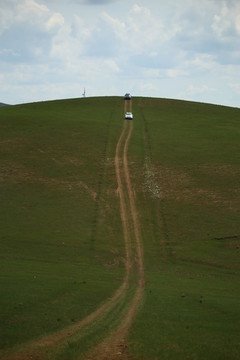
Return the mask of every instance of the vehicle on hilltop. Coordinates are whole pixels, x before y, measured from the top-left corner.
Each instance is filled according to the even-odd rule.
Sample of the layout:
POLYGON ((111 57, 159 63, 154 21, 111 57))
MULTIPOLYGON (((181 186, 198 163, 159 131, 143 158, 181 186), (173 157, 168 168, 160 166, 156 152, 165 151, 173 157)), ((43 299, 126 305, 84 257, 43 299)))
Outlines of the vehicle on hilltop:
POLYGON ((131 96, 130 93, 126 93, 124 96, 124 100, 131 100, 131 96))
POLYGON ((125 119, 128 120, 132 120, 133 119, 133 115, 132 112, 126 112, 125 115, 125 119))

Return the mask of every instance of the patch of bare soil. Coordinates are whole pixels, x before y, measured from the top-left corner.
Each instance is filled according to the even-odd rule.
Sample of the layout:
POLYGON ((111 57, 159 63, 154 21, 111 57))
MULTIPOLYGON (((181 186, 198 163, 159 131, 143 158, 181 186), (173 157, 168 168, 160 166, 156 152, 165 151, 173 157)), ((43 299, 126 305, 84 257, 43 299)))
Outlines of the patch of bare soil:
POLYGON ((70 190, 74 187, 83 188, 95 201, 96 199, 97 193, 92 189, 84 182, 78 179, 70 181, 60 180, 55 178, 41 177, 37 176, 35 173, 20 165, 11 164, 7 167, 1 166, 0 171, 0 183, 3 182, 20 183, 18 182, 38 183, 43 185, 50 186, 66 188, 70 190))
MULTIPOLYGON (((175 200, 180 201, 196 201, 196 199, 204 203, 210 203, 225 207, 233 210, 237 208, 234 204, 239 202, 239 192, 237 188, 233 188, 232 192, 235 196, 230 197, 223 192, 210 187, 200 187, 195 177, 191 176, 191 174, 183 169, 172 168, 161 166, 153 166, 146 158, 146 162, 143 175, 145 180, 142 186, 142 191, 154 198, 175 200)), ((202 174, 206 174, 206 176, 210 176, 212 174, 218 174, 219 177, 228 175, 237 176, 238 172, 238 168, 225 166, 219 167, 202 166, 194 168, 194 172, 202 174)))

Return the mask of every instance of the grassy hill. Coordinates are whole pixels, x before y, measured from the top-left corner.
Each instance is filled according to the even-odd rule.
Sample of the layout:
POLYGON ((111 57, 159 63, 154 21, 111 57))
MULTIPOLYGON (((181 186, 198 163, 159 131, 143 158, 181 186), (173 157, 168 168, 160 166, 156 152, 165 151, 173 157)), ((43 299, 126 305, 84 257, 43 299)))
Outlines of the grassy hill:
MULTIPOLYGON (((123 100, 118 97, 104 97, 45 102, 0 108, 0 192, 1 206, 0 223, 1 261, 0 284, 1 291, 0 304, 0 358, 4 358, 8 352, 29 345, 34 340, 69 327, 84 318, 107 300, 122 283, 124 276, 125 251, 114 162, 116 145, 123 126, 123 100)), ((240 175, 240 109, 165 99, 133 98, 134 127, 128 151, 129 167, 142 234, 146 283, 143 302, 129 334, 127 351, 131 359, 238 359, 240 351, 239 341, 240 295, 239 277, 240 231, 239 213, 240 207, 239 179, 240 175)), ((59 343, 49 358, 74 359, 103 338, 114 327, 117 320, 108 318, 63 346, 59 343)))
POLYGON ((6 106, 10 106, 8 104, 2 103, 0 101, 0 107, 6 106))

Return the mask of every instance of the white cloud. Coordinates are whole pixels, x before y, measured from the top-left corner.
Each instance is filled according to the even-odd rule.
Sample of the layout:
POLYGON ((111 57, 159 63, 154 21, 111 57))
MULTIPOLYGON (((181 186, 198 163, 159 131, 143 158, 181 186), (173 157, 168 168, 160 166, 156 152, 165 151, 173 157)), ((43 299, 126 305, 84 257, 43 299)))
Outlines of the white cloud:
POLYGON ((151 82, 141 82, 140 84, 140 88, 143 93, 148 92, 146 93, 151 92, 155 92, 157 89, 156 85, 155 85, 151 82))
POLYGON ((18 23, 23 23, 28 22, 26 23, 36 24, 48 15, 49 11, 48 6, 40 4, 33 0, 9 0, 6 2, 1 2, 0 13, 0 33, 7 29, 9 29, 12 25, 16 25, 18 23))
POLYGON ((71 29, 69 25, 65 25, 58 29, 57 33, 53 36, 50 54, 50 58, 56 60, 61 61, 67 63, 75 60, 76 57, 80 56, 82 48, 80 43, 77 38, 71 36, 71 29))
POLYGON ((65 21, 64 20, 64 16, 63 18, 62 14, 58 13, 55 13, 47 20, 46 25, 45 24, 47 30, 50 30, 54 28, 63 26, 65 21))
POLYGON ((238 101, 239 92, 236 77, 239 71, 240 57, 239 45, 240 25, 240 3, 236 0, 201 0, 203 1, 185 0, 179 2, 172 0, 166 2, 151 0, 131 0, 127 2, 113 1, 82 1, 72 0, 67 4, 62 0, 9 0, 0 5, 0 63, 1 75, 0 102, 17 102, 20 95, 19 89, 27 87, 26 95, 31 100, 54 95, 64 97, 74 96, 74 90, 78 97, 79 87, 86 86, 88 94, 111 94, 110 91, 117 93, 124 91, 125 87, 131 87, 129 91, 150 96, 191 97, 191 99, 208 99, 214 102, 224 101, 223 93, 228 93, 228 101, 238 101), (84 5, 97 5, 101 3, 101 7, 84 5), (28 91, 32 87, 35 91, 28 91))
POLYGON ((164 28, 160 19, 156 19, 152 16, 151 12, 148 8, 135 4, 132 8, 127 18, 128 24, 128 31, 129 37, 128 35, 130 45, 135 51, 139 51, 145 49, 146 52, 156 39, 161 40, 164 33, 164 28))
POLYGON ((102 20, 106 23, 110 25, 112 28, 112 29, 117 36, 121 38, 122 33, 126 31, 126 26, 125 22, 122 21, 116 18, 110 16, 108 13, 104 12, 101 15, 102 20))
POLYGON ((121 72, 120 71, 120 69, 117 63, 115 63, 117 62, 111 59, 108 60, 106 60, 105 63, 109 70, 115 73, 121 72))
POLYGON ((240 35, 240 12, 239 12, 236 17, 235 22, 236 29, 238 34, 240 35))
POLYGON ((188 67, 189 66, 192 66, 200 69, 207 70, 213 70, 216 65, 215 57, 213 55, 209 54, 196 54, 193 59, 187 62, 188 67))
POLYGON ((11 7, 6 6, 6 4, 1 4, 0 9, 0 36, 6 30, 12 26, 13 18, 13 12, 11 8, 11 7))
POLYGON ((117 0, 80 0, 80 2, 81 2, 88 5, 102 5, 115 2, 117 0))
POLYGON ((8 48, 4 48, 0 50, 0 56, 6 56, 17 57, 18 55, 19 54, 12 49, 8 48))
POLYGON ((160 77, 161 75, 161 70, 157 68, 143 68, 141 72, 143 78, 149 79, 153 78, 155 79, 160 77))
POLYGON ((226 37, 232 36, 236 31, 239 35, 240 33, 240 4, 237 2, 231 3, 224 2, 221 7, 215 15, 214 14, 213 20, 212 27, 217 36, 221 39, 226 39, 226 37))
POLYGON ((209 87, 207 84, 205 84, 197 86, 190 84, 188 87, 187 91, 186 89, 186 94, 189 94, 191 96, 193 95, 206 93, 210 91, 216 91, 216 89, 214 88, 209 87))
POLYGON ((229 83, 229 87, 233 89, 235 93, 236 92, 238 95, 239 96, 240 94, 240 81, 238 82, 231 82, 229 83))
POLYGON ((16 13, 15 17, 17 21, 25 21, 27 20, 33 22, 37 18, 41 18, 45 17, 45 15, 49 13, 49 9, 46 5, 40 4, 33 0, 25 0, 18 2, 16 9, 16 13))
POLYGON ((137 5, 139 4, 134 4, 132 8, 132 12, 136 14, 140 14, 144 16, 149 17, 151 16, 151 12, 150 9, 149 9, 145 7, 137 5))
POLYGON ((176 78, 182 75, 183 75, 183 71, 177 68, 170 68, 172 69, 167 69, 167 71, 166 72, 168 77, 172 78, 176 78))

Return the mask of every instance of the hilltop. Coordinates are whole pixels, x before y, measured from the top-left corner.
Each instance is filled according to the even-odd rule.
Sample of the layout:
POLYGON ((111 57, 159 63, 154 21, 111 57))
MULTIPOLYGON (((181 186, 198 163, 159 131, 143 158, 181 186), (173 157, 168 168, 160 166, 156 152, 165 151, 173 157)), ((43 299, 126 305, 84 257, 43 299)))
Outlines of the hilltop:
POLYGON ((137 97, 132 99, 133 121, 124 121, 124 100, 118 96, 52 101, 4 107, 0 108, 0 183, 1 211, 0 218, 1 264, 0 286, 3 290, 0 300, 0 359, 24 359, 36 356, 40 359, 101 359, 100 354, 107 353, 109 358, 127 359, 238 359, 240 351, 239 342, 239 277, 240 225, 239 221, 240 201, 239 181, 240 175, 240 109, 185 101, 137 97))

